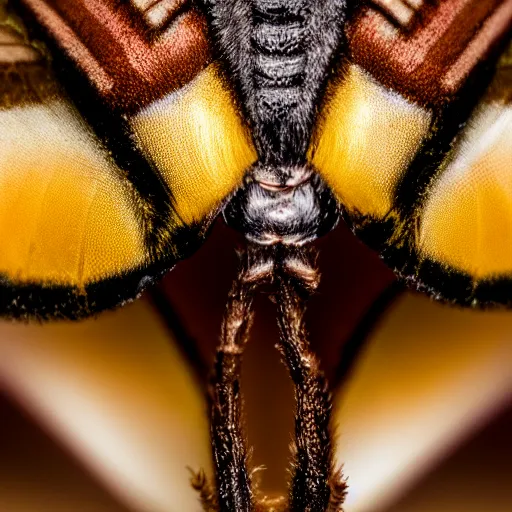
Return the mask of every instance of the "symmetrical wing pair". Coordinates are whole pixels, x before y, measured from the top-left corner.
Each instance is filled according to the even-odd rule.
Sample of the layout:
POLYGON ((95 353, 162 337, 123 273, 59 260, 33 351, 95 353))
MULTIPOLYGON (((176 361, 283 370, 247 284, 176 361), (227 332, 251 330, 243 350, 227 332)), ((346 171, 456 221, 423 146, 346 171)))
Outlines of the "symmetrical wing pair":
MULTIPOLYGON (((0 5, 0 183, 0 312, 16 317, 81 317, 120 304, 138 295, 148 285, 200 246, 213 219, 220 213, 257 157, 244 103, 211 37, 204 6, 185 1, 119 0, 1 0, 0 5)), ((467 305, 512 304, 512 56, 510 42, 512 0, 376 1, 370 4, 354 2, 344 28, 347 43, 325 78, 307 159, 331 188, 349 225, 406 281, 436 297, 467 305)))

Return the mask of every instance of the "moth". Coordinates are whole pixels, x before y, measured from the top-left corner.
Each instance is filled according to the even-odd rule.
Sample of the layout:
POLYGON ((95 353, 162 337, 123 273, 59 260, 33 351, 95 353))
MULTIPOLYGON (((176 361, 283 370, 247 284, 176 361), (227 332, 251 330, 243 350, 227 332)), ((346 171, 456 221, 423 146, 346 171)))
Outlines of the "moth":
POLYGON ((2 1, 0 15, 0 67, 3 77, 0 98, 0 232, 3 242, 0 254, 0 312, 15 318, 82 318, 131 300, 200 246, 217 215, 245 236, 247 247, 229 297, 212 380, 211 435, 216 475, 212 484, 200 474, 193 480, 206 511, 278 511, 339 512, 347 486, 333 461, 330 433, 331 404, 328 386, 309 347, 303 317, 306 299, 319 283, 310 242, 332 230, 341 219, 382 257, 405 282, 439 300, 471 306, 512 305, 512 122, 511 0, 374 0, 370 2, 340 0, 36 0, 2 1), (241 418, 240 365, 250 326, 254 293, 268 289, 277 307, 281 335, 278 347, 294 384, 296 403, 294 457, 288 499, 260 500, 252 485, 241 418))

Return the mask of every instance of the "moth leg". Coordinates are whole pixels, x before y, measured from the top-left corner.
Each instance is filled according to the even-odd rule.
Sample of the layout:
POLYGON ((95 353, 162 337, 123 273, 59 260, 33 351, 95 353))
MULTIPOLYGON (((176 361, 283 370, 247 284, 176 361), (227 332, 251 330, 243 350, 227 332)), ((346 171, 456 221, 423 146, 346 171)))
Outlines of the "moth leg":
POLYGON ((255 507, 248 462, 247 448, 242 423, 242 401, 240 379, 242 356, 252 322, 252 311, 253 293, 255 285, 251 278, 251 271, 242 269, 234 284, 229 296, 224 320, 222 325, 221 340, 217 350, 211 389, 211 436, 216 477, 218 509, 223 512, 253 512, 255 507))
POLYGON ((295 414, 295 440, 293 448, 294 456, 289 492, 289 512, 339 512, 346 492, 346 485, 341 476, 341 472, 334 469, 330 425, 332 404, 327 382, 319 367, 318 361, 310 349, 303 320, 304 310, 304 288, 297 286, 297 278, 280 278, 280 284, 276 299, 280 332, 280 340, 278 348, 288 369, 295 388, 296 409, 295 414))

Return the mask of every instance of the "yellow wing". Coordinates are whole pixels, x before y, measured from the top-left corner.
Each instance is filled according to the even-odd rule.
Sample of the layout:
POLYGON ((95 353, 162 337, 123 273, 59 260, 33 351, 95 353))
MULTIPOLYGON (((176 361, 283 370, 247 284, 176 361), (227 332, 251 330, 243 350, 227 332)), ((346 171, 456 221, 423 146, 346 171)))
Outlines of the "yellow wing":
MULTIPOLYGON (((2 86, 0 97, 0 311, 14 316, 79 317, 113 306, 133 298, 156 277, 196 249, 226 197, 238 185, 247 166, 254 160, 254 153, 228 88, 216 65, 210 62, 207 50, 192 53, 187 57, 194 65, 189 75, 151 95, 145 93, 152 70, 137 70, 137 64, 120 79, 113 68, 91 53, 98 41, 83 43, 84 33, 95 35, 96 25, 90 31, 83 20, 94 11, 94 2, 74 5, 72 16, 82 16, 82 32, 73 31, 75 19, 69 14, 40 1, 26 1, 27 7, 43 28, 50 46, 58 48, 51 61, 46 45, 30 38, 23 23, 4 3, 0 4, 0 68, 2 86), (121 80, 122 89, 142 100, 133 103, 112 92, 121 80)), ((180 15, 171 34, 190 32, 204 39, 202 22, 197 13, 190 12, 187 26, 180 15)), ((122 24, 117 11, 109 13, 107 28, 100 26, 102 42, 109 41, 104 32, 114 23, 122 24)), ((163 35, 156 50, 146 42, 140 46, 152 58, 165 42, 163 35)), ((130 34, 135 47, 141 34, 130 34)), ((66 2, 53 2, 64 9, 66 2)))
POLYGON ((466 2, 465 7, 457 0, 447 0, 436 4, 425 4, 420 16, 408 30, 398 27, 379 11, 366 7, 358 13, 348 31, 350 54, 329 91, 310 154, 313 163, 336 194, 354 231, 368 244, 379 251, 388 264, 408 282, 436 297, 463 304, 512 304, 512 64, 509 31, 512 24, 512 2, 466 2))

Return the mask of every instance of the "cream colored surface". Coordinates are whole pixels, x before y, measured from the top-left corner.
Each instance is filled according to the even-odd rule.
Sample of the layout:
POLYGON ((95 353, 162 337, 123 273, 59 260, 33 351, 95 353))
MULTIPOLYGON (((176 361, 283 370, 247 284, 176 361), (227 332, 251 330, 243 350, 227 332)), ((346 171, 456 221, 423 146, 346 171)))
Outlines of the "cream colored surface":
MULTIPOLYGON (((11 29, 4 26, 0 26, 0 63, 4 66, 6 64, 23 62, 23 63, 36 61, 40 56, 35 49, 25 44, 22 37, 11 29)), ((2 8, 0 5, 0 24, 2 21, 2 8)))
POLYGON ((130 203, 130 190, 97 140, 72 107, 62 100, 56 99, 43 104, 17 107, 0 111, 0 227, 0 271, 16 282, 41 281, 62 284, 81 286, 93 280, 110 276, 141 263, 145 256, 140 230, 130 203))
MULTIPOLYGON (((78 324, 22 325, 0 321, 0 375, 8 390, 45 428, 71 451, 104 486, 131 510, 142 512, 199 512, 197 494, 189 484, 190 473, 186 467, 209 470, 211 464, 205 401, 203 391, 197 384, 168 331, 148 304, 142 300, 117 312, 104 314, 100 319, 82 322, 78 324)), ((27 489, 22 482, 13 481, 0 492, 0 511, 51 511, 51 501, 61 502, 68 496, 65 489, 57 496, 46 496, 43 489, 27 489)), ((74 506, 71 502, 66 510, 94 510, 93 504, 81 503, 74 506)))
POLYGON ((478 279, 502 275, 512 276, 512 105, 490 103, 482 105, 473 117, 460 142, 453 157, 431 191, 422 216, 418 243, 422 254, 442 263, 468 273, 478 279))
POLYGON ((221 79, 217 67, 213 63, 189 84, 182 89, 152 104, 131 118, 131 125, 138 141, 148 158, 154 162, 172 191, 176 210, 184 223, 191 223, 202 219, 211 212, 240 184, 246 170, 256 159, 256 153, 234 107, 233 98, 221 79))
POLYGON ((396 185, 417 152, 430 126, 431 114, 397 94, 387 90, 357 66, 351 65, 342 81, 328 93, 332 96, 328 103, 311 149, 311 160, 342 203, 349 211, 382 218, 390 211, 393 205, 393 193, 396 185))
MULTIPOLYGON (((335 419, 338 427, 337 460, 348 477, 349 492, 344 510, 348 512, 378 512, 384 509, 392 510, 393 503, 454 448, 462 442, 512 399, 512 312, 486 312, 456 309, 437 304, 422 296, 407 294, 395 305, 370 340, 344 392, 337 394, 335 419)), ((460 503, 464 503, 465 497, 461 496, 460 503)))

